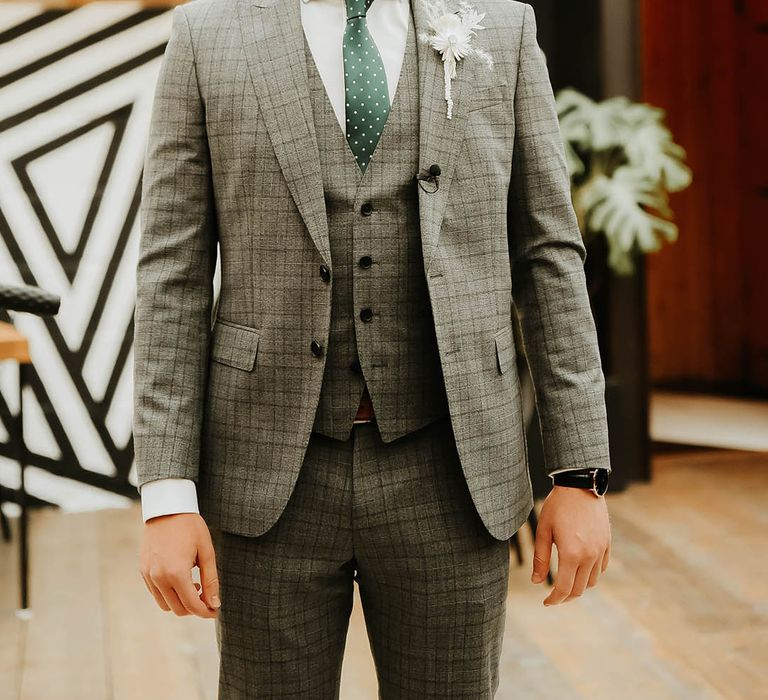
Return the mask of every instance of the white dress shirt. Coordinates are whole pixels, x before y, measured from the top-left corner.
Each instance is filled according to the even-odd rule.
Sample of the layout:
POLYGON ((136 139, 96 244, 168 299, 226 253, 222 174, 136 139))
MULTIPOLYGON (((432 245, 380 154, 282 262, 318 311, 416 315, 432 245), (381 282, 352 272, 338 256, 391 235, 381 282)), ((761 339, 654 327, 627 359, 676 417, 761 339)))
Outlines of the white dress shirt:
MULTIPOLYGON (((313 58, 340 126, 345 134, 345 91, 342 44, 346 21, 346 5, 344 0, 287 0, 301 3, 301 18, 305 36, 313 58)), ((403 61, 409 24, 411 17, 409 0, 374 0, 367 13, 367 26, 380 52, 387 78, 390 102, 394 96, 403 61)), ((195 482, 189 479, 177 478, 165 478, 147 482, 140 487, 143 521, 162 515, 177 513, 199 513, 195 482)))

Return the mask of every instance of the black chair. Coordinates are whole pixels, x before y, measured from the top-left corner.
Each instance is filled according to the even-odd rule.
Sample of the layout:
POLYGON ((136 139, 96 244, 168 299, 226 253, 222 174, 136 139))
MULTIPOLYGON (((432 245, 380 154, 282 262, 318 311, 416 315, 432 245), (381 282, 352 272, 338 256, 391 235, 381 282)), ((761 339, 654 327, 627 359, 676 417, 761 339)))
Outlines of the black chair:
MULTIPOLYGON (((26 611, 29 607, 29 597, 28 518, 27 506, 28 502, 25 485, 25 468, 28 462, 28 458, 23 429, 23 397, 24 389, 29 383, 29 373, 32 367, 31 361, 26 350, 26 341, 21 335, 16 355, 12 354, 7 359, 16 359, 19 363, 19 408, 18 413, 9 429, 11 440, 15 447, 20 470, 20 487, 13 496, 13 501, 19 505, 21 510, 19 523, 20 579, 20 596, 21 610, 26 611)), ((31 286, 8 286, 0 285, 0 309, 15 312, 29 313, 40 316, 51 316, 57 314, 60 306, 60 297, 31 286)), ((10 542, 11 536, 10 524, 0 508, 0 527, 5 540, 10 542)))

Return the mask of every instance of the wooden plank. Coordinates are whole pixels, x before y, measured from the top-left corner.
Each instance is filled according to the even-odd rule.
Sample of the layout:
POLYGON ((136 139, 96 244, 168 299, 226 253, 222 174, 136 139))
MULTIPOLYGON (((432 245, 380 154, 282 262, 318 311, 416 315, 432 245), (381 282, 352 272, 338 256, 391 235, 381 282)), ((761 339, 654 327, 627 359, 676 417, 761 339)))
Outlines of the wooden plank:
POLYGON ((623 586, 611 586, 608 591, 629 610, 635 622, 652 630, 659 649, 678 665, 694 671, 707 687, 727 698, 757 698, 768 685, 768 669, 764 662, 768 655, 768 612, 765 608, 768 562, 754 554, 764 547, 767 457, 748 453, 709 453, 698 456, 672 457, 657 461, 653 485, 639 485, 630 492, 616 495, 612 502, 612 520, 617 535, 615 544, 627 573, 623 586))
POLYGON ((28 622, 20 696, 21 700, 100 700, 110 696, 106 659, 108 651, 103 630, 104 613, 99 575, 100 559, 98 543, 101 515, 97 512, 63 516, 57 509, 45 508, 35 512, 30 521, 30 592, 32 617, 28 622))
POLYGON ((357 584, 354 585, 354 603, 350 618, 350 625, 347 637, 342 668, 342 678, 340 700, 358 700, 362 698, 376 698, 377 682, 375 668, 368 640, 364 617, 357 584))
POLYGON ((16 614, 20 600, 18 572, 19 555, 18 550, 18 519, 10 519, 12 538, 10 542, 0 541, 0 680, 0 700, 18 700, 24 659, 23 652, 25 642, 26 622, 18 618, 16 614))
MULTIPOLYGON (((102 524, 98 546, 101 563, 99 573, 103 587, 105 638, 110 651, 108 662, 113 700, 138 700, 144 698, 162 698, 166 700, 189 700, 214 698, 209 680, 207 695, 204 691, 198 660, 208 660, 215 649, 213 621, 190 617, 182 618, 160 609, 146 590, 138 570, 141 527, 140 513, 134 508, 125 510, 104 512, 101 516, 102 524), (200 644, 202 638, 208 643, 200 644)), ((206 676, 210 679, 211 667, 206 665, 206 676)))
MULTIPOLYGON (((525 649, 538 648, 540 652, 535 667, 505 664, 504 681, 510 692, 509 697, 514 697, 515 679, 523 672, 530 677, 535 669, 535 676, 526 683, 530 688, 519 697, 544 700, 555 697, 606 700, 625 697, 635 700, 688 700, 694 697, 704 700, 714 700, 722 697, 686 667, 679 664, 659 649, 653 628, 639 623, 632 615, 632 607, 640 602, 638 598, 623 600, 614 592, 628 585, 631 591, 636 592, 628 575, 621 544, 621 528, 614 525, 614 538, 611 560, 597 587, 587 590, 580 599, 548 608, 541 603, 551 588, 530 583, 530 562, 519 571, 513 571, 505 635, 504 657, 522 630, 525 649), (558 679, 560 687, 551 687, 553 679, 558 679)), ((526 548, 526 562, 532 561, 532 545, 526 548)), ((557 569, 556 547, 553 551, 553 575, 557 569)))

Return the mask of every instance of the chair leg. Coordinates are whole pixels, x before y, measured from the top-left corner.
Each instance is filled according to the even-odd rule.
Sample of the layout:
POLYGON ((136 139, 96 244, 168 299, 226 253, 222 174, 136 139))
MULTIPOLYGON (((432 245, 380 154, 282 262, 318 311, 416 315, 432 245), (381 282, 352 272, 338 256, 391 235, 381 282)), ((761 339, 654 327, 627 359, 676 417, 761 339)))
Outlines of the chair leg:
POLYGON ((11 532, 10 523, 7 517, 0 507, 0 529, 2 532, 2 537, 5 542, 10 542, 12 536, 11 532))
POLYGON ((19 548, 20 557, 19 564, 21 609, 26 611, 29 607, 29 567, 28 544, 28 524, 27 497, 25 485, 25 468, 27 461, 26 443, 24 438, 23 411, 23 397, 24 389, 28 382, 27 372, 29 365, 22 363, 19 367, 19 408, 17 421, 18 459, 20 471, 20 481, 19 498, 21 511, 20 515, 19 548))
POLYGON ((518 530, 512 537, 511 540, 511 544, 514 549, 516 553, 517 561, 518 565, 523 565, 523 557, 518 530))

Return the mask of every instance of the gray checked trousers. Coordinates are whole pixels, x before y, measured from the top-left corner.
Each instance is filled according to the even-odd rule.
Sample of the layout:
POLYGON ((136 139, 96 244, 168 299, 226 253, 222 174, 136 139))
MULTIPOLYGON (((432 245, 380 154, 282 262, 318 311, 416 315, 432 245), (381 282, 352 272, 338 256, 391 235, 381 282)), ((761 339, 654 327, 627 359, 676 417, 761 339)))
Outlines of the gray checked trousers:
POLYGON ((353 584, 357 581, 378 678, 380 699, 492 699, 498 686, 498 666, 503 633, 509 575, 509 542, 494 539, 485 529, 475 509, 462 473, 448 415, 387 444, 381 440, 375 421, 355 425, 350 438, 344 442, 312 432, 298 481, 284 512, 272 528, 258 538, 213 530, 219 572, 222 606, 215 624, 220 657, 219 700, 286 698, 308 700, 338 699, 342 660, 353 599, 353 584))

